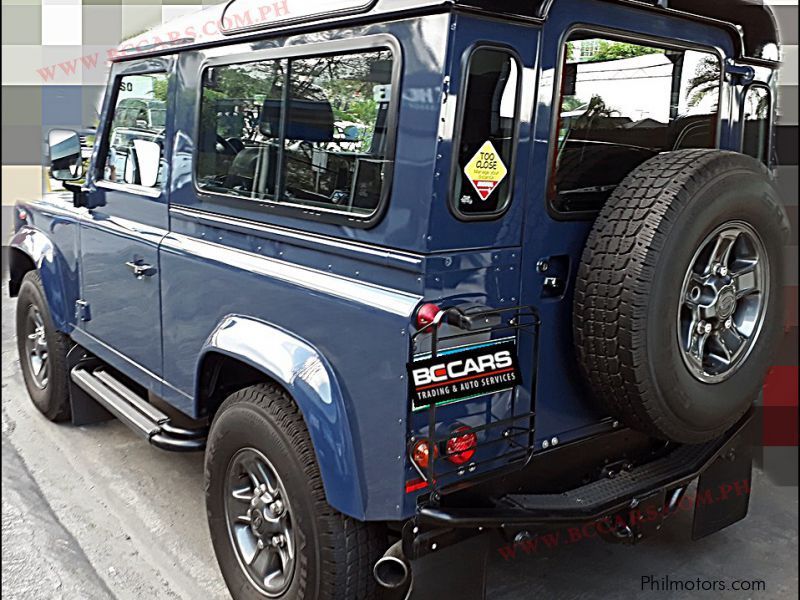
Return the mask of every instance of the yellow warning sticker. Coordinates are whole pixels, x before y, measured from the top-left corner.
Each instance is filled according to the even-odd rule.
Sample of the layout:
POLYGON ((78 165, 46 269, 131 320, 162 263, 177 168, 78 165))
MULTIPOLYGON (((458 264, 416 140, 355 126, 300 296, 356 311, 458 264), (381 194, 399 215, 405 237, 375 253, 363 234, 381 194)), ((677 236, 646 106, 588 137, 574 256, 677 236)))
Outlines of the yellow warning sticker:
POLYGON ((493 145, 488 139, 464 167, 464 172, 483 201, 485 201, 507 175, 507 169, 493 145))

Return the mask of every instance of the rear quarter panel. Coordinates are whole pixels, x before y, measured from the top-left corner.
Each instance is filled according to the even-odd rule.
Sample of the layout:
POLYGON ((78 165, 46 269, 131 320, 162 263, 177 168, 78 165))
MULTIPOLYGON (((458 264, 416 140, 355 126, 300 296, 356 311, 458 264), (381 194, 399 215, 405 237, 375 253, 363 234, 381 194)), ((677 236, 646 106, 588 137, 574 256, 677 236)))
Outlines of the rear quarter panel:
MULTIPOLYGON (((446 14, 261 41, 181 54, 178 60, 180 81, 170 196, 170 233, 163 241, 160 257, 165 388, 168 400, 187 413, 199 415, 196 384, 200 355, 216 328, 230 315, 244 316, 297 339, 297 348, 308 347, 324 359, 338 388, 353 447, 353 476, 318 454, 329 499, 336 508, 353 516, 374 520, 399 519, 402 513, 408 395, 405 368, 409 348, 408 329, 414 308, 421 299, 426 285, 424 261, 433 176, 436 162, 436 143, 430 132, 437 130, 449 18, 446 14), (275 214, 197 193, 192 170, 201 74, 205 60, 260 52, 280 56, 284 47, 303 46, 313 55, 315 43, 352 42, 353 51, 366 36, 392 36, 396 60, 402 61, 401 98, 389 213, 371 228, 345 227, 316 220, 275 214), (354 476, 362 493, 360 499, 341 494, 330 486, 353 486, 342 478, 354 476), (325 472, 329 467, 339 480, 325 472)), ((309 422, 325 411, 303 413, 312 434, 333 439, 343 435, 336 423, 309 422)), ((260 341, 266 353, 274 336, 260 341)))

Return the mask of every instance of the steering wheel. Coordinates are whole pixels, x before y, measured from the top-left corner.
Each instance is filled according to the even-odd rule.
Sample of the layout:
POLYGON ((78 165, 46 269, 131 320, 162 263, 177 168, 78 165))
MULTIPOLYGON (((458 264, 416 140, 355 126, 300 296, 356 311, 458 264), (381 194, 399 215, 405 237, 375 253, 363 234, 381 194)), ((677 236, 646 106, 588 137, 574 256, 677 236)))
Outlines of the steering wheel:
POLYGON ((227 140, 220 135, 218 133, 216 136, 216 143, 223 147, 223 153, 227 155, 234 156, 238 154, 238 150, 227 140))

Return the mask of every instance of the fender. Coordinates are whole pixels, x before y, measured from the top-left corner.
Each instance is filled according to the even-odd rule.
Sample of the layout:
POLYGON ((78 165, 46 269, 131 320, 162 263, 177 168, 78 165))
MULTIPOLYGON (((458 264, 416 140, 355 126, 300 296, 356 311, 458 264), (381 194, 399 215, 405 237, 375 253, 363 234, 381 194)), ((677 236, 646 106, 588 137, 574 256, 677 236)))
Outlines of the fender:
POLYGON ((319 466, 328 503, 339 511, 358 519, 364 519, 366 510, 360 473, 356 466, 361 463, 356 454, 352 432, 341 389, 331 366, 321 353, 305 341, 271 324, 239 315, 225 316, 206 341, 198 359, 195 389, 199 389, 200 368, 208 352, 217 352, 237 359, 259 370, 282 385, 296 402, 303 416, 310 435, 319 466))
MULTIPOLYGON (((10 240, 9 247, 17 250, 28 256, 34 264, 42 280, 45 296, 55 325, 58 330, 68 334, 72 331, 74 324, 74 303, 78 299, 67 292, 68 287, 65 281, 69 276, 69 268, 65 259, 59 250, 49 237, 42 231, 29 225, 23 225, 10 240)), ((17 274, 12 261, 10 261, 10 291, 12 295, 16 296, 23 274, 17 274)))

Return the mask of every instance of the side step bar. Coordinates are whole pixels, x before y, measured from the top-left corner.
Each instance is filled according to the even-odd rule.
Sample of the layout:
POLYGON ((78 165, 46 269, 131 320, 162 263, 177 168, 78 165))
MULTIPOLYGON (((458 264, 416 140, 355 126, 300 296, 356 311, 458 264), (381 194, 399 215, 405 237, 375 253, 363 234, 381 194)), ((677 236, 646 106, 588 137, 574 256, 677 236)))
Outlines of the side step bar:
POLYGON ((71 369, 71 379, 77 386, 135 432, 149 441, 152 445, 165 450, 185 452, 203 450, 206 444, 207 428, 187 429, 172 425, 168 416, 129 388, 100 366, 92 369, 79 365, 71 369))

